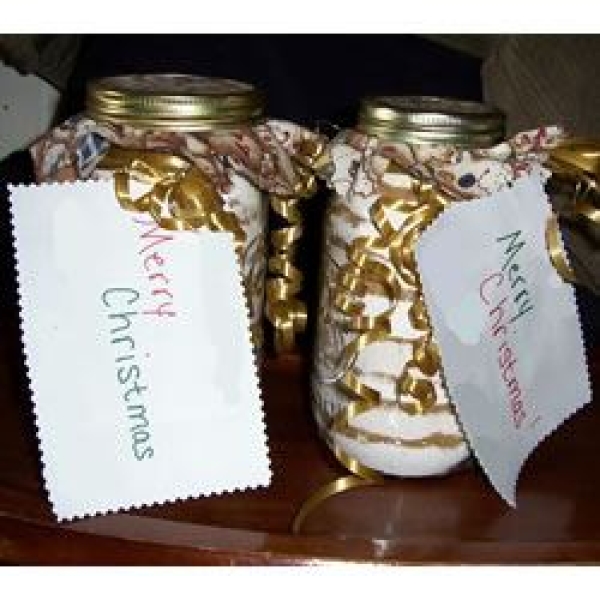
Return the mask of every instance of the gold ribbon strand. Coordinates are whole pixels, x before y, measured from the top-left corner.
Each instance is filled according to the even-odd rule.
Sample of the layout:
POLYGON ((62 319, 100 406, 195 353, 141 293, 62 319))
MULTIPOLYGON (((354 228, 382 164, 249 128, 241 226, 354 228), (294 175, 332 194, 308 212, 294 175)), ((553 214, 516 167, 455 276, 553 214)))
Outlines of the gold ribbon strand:
POLYGON ((546 229, 546 244, 550 260, 555 269, 565 282, 572 284, 578 283, 574 272, 565 253, 561 239, 558 217, 562 216, 571 220, 580 220, 586 222, 595 227, 600 226, 600 209, 594 205, 594 199, 598 200, 598 193, 600 185, 600 142, 592 140, 569 138, 550 151, 546 165, 554 174, 572 181, 574 192, 570 204, 549 218, 546 229))
POLYGON ((271 233, 271 252, 268 262, 269 276, 266 283, 266 302, 265 313, 274 330, 274 346, 277 355, 295 351, 297 335, 305 331, 307 320, 306 304, 297 297, 302 288, 303 276, 301 270, 294 265, 296 256, 297 244, 303 234, 303 216, 299 206, 302 200, 314 195, 317 188, 316 178, 313 171, 318 168, 323 158, 325 144, 321 141, 315 141, 307 137, 303 141, 297 155, 293 157, 295 171, 298 178, 298 182, 292 194, 287 196, 272 194, 270 198, 270 207, 286 224, 271 233))

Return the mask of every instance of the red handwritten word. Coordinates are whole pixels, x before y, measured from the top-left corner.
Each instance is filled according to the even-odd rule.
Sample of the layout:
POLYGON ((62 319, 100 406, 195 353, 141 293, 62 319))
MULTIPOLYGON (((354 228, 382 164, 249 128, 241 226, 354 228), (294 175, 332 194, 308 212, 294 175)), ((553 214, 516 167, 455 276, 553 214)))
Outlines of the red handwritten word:
POLYGON ((488 313, 490 320, 490 334, 498 342, 497 353, 497 361, 501 379, 504 384, 513 423, 518 430, 527 416, 524 407, 522 387, 519 382, 517 371, 518 363, 518 357, 508 341, 509 333, 508 325, 511 321, 507 309, 508 295, 504 295, 498 302, 494 298, 499 289, 503 285, 505 277, 504 272, 499 271, 484 278, 479 287, 480 300, 487 306, 492 306, 488 313))
POLYGON ((169 288, 170 280, 165 273, 166 257, 159 250, 160 246, 170 242, 174 239, 173 235, 160 228, 155 222, 133 217, 134 223, 144 228, 139 237, 142 245, 138 253, 142 258, 142 265, 148 281, 151 287, 150 298, 154 305, 141 311, 144 314, 159 317, 173 317, 177 315, 174 306, 174 297, 169 288))

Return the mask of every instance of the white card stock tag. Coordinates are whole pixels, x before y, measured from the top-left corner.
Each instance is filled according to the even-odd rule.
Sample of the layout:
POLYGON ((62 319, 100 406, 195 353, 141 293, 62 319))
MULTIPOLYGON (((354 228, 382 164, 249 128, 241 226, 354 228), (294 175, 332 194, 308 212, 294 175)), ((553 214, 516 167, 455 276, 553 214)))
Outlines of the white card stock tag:
POLYGON ((232 237, 229 233, 193 232, 169 232, 158 228, 150 216, 121 210, 115 198, 112 180, 11 188, 11 197, 24 343, 42 455, 44 478, 54 512, 62 520, 157 503, 268 485, 271 477, 260 393, 250 338, 248 315, 232 237))
POLYGON ((539 171, 520 179, 512 187, 482 199, 450 206, 421 237, 416 254, 426 304, 441 353, 444 377, 452 400, 473 451, 499 494, 511 505, 516 504, 516 484, 522 465, 540 442, 591 399, 591 394, 578 314, 572 287, 562 281, 550 262, 545 241, 546 224, 551 212, 539 171))

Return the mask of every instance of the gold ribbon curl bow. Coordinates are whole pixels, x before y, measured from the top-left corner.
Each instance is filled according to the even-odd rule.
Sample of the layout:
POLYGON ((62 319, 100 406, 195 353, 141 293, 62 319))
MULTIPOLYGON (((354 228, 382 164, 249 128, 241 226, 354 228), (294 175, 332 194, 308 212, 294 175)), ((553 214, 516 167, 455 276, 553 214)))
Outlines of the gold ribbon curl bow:
POLYGON ((550 217, 546 231, 546 242, 551 262, 563 279, 569 283, 576 283, 576 277, 565 255, 560 239, 558 216, 563 217, 572 222, 582 222, 593 228, 600 226, 600 209, 595 204, 600 198, 600 141, 572 138, 565 141, 550 151, 545 165, 552 171, 553 176, 570 181, 575 189, 569 205, 557 209, 558 215, 550 217))
POLYGON ((273 211, 285 221, 285 225, 271 233, 271 252, 268 263, 269 277, 266 283, 266 316, 274 329, 274 343, 276 355, 293 352, 296 347, 296 337, 305 330, 307 321, 307 311, 305 303, 296 296, 302 290, 303 274, 294 264, 296 255, 297 243, 303 235, 303 217, 299 205, 303 199, 313 196, 317 189, 316 177, 313 172, 322 159, 326 145, 322 141, 317 142, 307 138, 293 159, 298 181, 291 195, 271 194, 270 205, 273 211))
MULTIPOLYGON (((167 230, 194 230, 205 228, 211 231, 227 231, 233 234, 236 253, 240 262, 244 262, 244 247, 246 235, 234 213, 224 210, 222 199, 208 176, 195 166, 180 156, 160 152, 112 147, 99 163, 99 168, 113 171, 116 197, 121 207, 125 210, 149 214, 160 227, 167 230), (131 179, 152 186, 147 192, 136 198, 131 193, 131 179)), ((262 330, 260 326, 255 325, 251 327, 252 340, 256 347, 260 347, 262 340, 262 330)))
POLYGON ((113 170, 114 176, 115 190, 120 206, 125 210, 149 213, 160 227, 169 230, 195 230, 205 227, 212 231, 228 231, 233 234, 237 253, 241 255, 246 236, 235 214, 224 210, 222 199, 209 178, 202 171, 180 156, 153 151, 112 147, 101 161, 98 168, 113 170), (135 199, 131 193, 131 179, 150 185, 150 190, 135 199))

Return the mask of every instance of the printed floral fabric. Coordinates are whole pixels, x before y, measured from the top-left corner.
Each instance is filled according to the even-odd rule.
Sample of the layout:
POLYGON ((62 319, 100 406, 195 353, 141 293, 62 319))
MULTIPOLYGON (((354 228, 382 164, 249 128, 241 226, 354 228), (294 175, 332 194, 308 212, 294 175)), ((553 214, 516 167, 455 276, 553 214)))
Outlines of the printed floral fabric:
POLYGON ((445 145, 415 145, 378 139, 353 130, 344 130, 330 144, 329 151, 332 156, 332 164, 328 166, 329 171, 324 174, 330 185, 339 194, 356 193, 363 196, 374 193, 381 186, 383 176, 389 169, 390 163, 394 163, 400 168, 434 181, 446 192, 458 199, 470 199, 487 195, 501 189, 524 173, 529 173, 533 165, 539 165, 545 160, 547 152, 558 144, 566 136, 559 127, 546 127, 534 131, 521 133, 509 140, 487 149, 462 149, 445 145), (356 174, 359 169, 364 172, 370 184, 367 189, 357 189, 357 184, 366 185, 356 174))
POLYGON ((320 136, 288 121, 270 120, 254 126, 242 127, 234 131, 216 131, 186 133, 142 130, 126 125, 101 124, 81 114, 68 120, 37 140, 31 147, 38 182, 62 181, 76 179, 87 179, 93 172, 97 164, 112 144, 124 147, 169 152, 179 155, 189 160, 211 178, 218 191, 226 193, 231 185, 231 174, 236 173, 246 178, 261 190, 275 194, 290 195, 299 180, 293 157, 299 157, 307 140, 318 141, 320 136))

